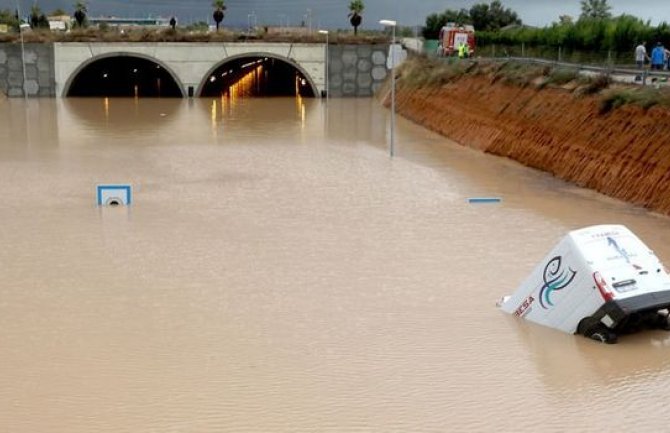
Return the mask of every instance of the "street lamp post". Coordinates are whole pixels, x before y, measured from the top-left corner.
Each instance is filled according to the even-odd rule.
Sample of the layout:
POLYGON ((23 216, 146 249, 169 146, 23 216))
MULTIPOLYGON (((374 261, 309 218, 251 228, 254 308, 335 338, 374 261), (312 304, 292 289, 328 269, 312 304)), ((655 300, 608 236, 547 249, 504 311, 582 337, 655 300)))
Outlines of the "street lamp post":
POLYGON ((328 102, 329 94, 329 32, 326 30, 319 30, 320 35, 321 34, 325 34, 326 38, 326 45, 325 78, 325 85, 326 99, 328 102))
POLYGON ((255 12, 253 11, 249 14, 248 15, 248 23, 247 34, 249 35, 251 34, 252 26, 252 20, 253 18, 254 28, 255 28, 257 24, 255 12))
POLYGON ((395 83, 396 79, 395 74, 395 68, 397 59, 395 57, 395 39, 397 22, 393 20, 382 20, 378 22, 385 27, 392 27, 392 40, 391 49, 389 50, 390 62, 390 68, 392 77, 391 82, 391 104, 390 149, 390 157, 394 157, 394 145, 395 123, 395 83))

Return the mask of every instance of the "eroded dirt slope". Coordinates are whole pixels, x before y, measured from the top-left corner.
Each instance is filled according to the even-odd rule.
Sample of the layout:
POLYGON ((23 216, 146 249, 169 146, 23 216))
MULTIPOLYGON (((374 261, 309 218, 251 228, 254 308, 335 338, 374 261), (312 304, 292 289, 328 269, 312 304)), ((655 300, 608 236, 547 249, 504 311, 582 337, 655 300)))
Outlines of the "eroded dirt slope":
POLYGON ((633 105, 623 106, 600 115, 600 99, 596 96, 577 97, 562 89, 547 88, 540 90, 530 87, 523 88, 503 83, 493 83, 485 76, 466 76, 454 82, 438 87, 420 88, 398 85, 397 110, 402 115, 458 142, 490 153, 511 158, 529 166, 549 172, 561 178, 635 204, 670 215, 670 110, 653 106, 649 111, 633 105))

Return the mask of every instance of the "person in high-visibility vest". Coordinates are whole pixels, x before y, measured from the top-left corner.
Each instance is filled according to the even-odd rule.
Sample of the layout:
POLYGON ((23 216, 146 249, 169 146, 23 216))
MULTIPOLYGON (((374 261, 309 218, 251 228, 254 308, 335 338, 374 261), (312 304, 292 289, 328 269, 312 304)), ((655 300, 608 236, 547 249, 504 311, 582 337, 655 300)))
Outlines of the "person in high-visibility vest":
POLYGON ((459 45, 458 50, 458 56, 460 59, 464 58, 465 54, 465 44, 463 44, 462 41, 459 45))
POLYGON ((463 57, 465 58, 469 58, 469 45, 467 44, 463 44, 464 49, 464 53, 463 57))

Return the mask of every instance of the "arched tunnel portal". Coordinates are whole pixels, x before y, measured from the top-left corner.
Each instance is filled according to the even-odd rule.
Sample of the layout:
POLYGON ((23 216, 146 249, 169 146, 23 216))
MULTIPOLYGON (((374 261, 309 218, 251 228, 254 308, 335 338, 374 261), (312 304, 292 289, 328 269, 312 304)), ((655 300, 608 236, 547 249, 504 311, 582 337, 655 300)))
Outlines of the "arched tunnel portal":
POLYGON ((180 85, 172 72, 166 69, 166 67, 153 60, 129 54, 115 54, 115 55, 96 58, 83 65, 74 73, 66 86, 66 96, 71 97, 171 97, 180 98, 184 96, 180 85))
POLYGON ((239 97, 301 96, 306 97, 313 97, 318 94, 317 89, 312 79, 304 70, 287 59, 283 59, 260 53, 227 59, 209 71, 203 82, 197 95, 204 97, 220 96, 239 97))

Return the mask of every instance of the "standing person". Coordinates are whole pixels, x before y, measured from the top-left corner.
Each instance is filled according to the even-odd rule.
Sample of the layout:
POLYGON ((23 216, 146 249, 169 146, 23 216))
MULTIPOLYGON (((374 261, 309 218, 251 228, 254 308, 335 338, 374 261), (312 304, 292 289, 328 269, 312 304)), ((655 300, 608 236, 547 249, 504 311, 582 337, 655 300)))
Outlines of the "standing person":
POLYGON ((635 48, 635 59, 637 66, 638 69, 642 69, 644 65, 645 61, 649 61, 649 57, 647 54, 646 45, 645 47, 646 43, 647 42, 643 41, 635 48))
POLYGON ((665 62, 665 49, 661 42, 659 41, 656 46, 652 51, 651 56, 651 66, 652 70, 662 70, 664 66, 665 62))
POLYGON ((458 47, 458 55, 459 59, 463 59, 465 54, 465 44, 464 44, 461 42, 458 47))

